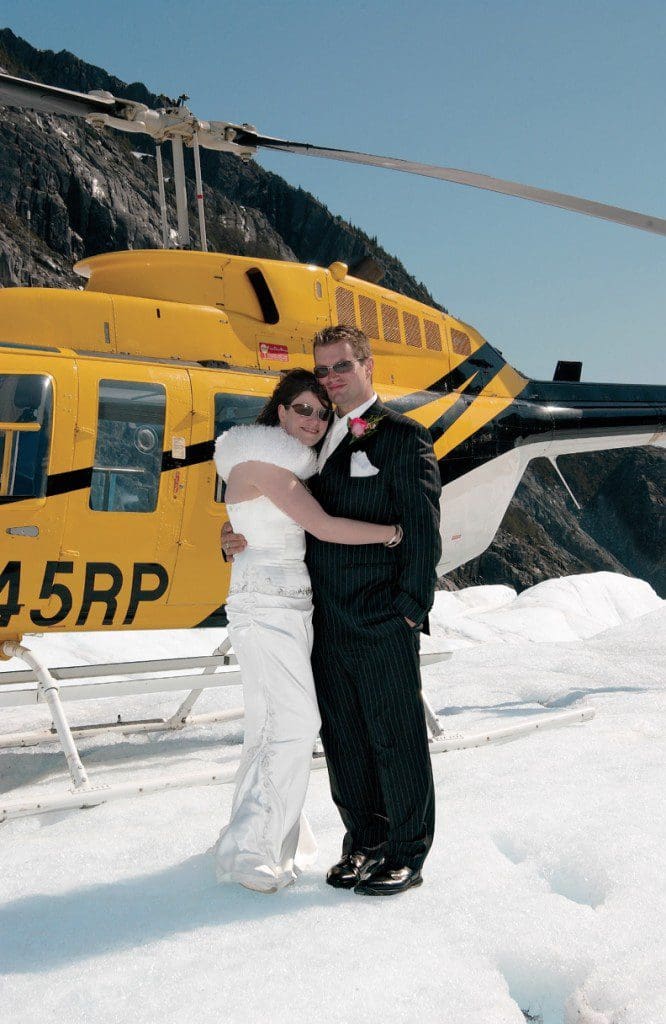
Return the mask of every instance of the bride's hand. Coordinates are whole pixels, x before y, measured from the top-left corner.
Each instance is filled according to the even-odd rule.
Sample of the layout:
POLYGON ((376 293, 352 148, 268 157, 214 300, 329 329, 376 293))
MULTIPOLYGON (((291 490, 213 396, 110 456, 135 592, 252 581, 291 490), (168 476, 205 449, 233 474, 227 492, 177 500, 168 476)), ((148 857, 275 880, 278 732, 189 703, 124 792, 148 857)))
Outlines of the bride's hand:
POLYGON ((230 522, 226 521, 222 528, 221 535, 221 548, 223 557, 226 562, 233 562, 234 556, 243 551, 247 546, 247 542, 244 536, 234 532, 230 522))

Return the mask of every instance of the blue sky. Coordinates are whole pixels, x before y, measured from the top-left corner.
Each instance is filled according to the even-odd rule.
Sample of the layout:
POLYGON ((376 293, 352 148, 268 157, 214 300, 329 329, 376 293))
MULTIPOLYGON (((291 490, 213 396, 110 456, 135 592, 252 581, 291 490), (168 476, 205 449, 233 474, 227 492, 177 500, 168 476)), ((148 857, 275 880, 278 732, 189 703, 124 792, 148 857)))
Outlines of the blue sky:
MULTIPOLYGON (((593 2, 459 2, 416 0, 412 4, 340 0, 332 5, 307 2, 137 0, 120 14, 120 4, 42 0, 3 0, 0 22, 39 48, 67 49, 127 81, 141 80, 158 93, 190 95, 189 107, 202 118, 251 122, 267 134, 475 170, 666 217, 664 102, 666 79, 666 5, 652 0, 593 2)), ((383 171, 277 154, 259 157, 262 164, 317 195, 326 205, 379 239, 450 311, 478 328, 515 366, 534 377, 549 377, 558 358, 583 359, 583 379, 663 383, 666 373, 666 239, 560 211, 457 186, 383 171)))

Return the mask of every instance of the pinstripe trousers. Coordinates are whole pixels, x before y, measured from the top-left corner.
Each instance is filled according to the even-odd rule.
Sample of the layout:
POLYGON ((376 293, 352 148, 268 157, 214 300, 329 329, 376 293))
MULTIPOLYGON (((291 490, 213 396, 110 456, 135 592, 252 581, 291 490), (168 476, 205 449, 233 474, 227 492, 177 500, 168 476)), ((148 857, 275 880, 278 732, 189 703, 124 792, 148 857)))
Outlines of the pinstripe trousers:
POLYGON ((381 846, 387 857, 397 865, 420 868, 433 841, 435 811, 434 789, 422 697, 419 658, 419 634, 397 615, 390 631, 384 634, 379 642, 352 636, 341 642, 328 636, 325 627, 315 631, 312 665, 322 721, 321 736, 327 760, 332 794, 346 828, 343 853, 381 846))

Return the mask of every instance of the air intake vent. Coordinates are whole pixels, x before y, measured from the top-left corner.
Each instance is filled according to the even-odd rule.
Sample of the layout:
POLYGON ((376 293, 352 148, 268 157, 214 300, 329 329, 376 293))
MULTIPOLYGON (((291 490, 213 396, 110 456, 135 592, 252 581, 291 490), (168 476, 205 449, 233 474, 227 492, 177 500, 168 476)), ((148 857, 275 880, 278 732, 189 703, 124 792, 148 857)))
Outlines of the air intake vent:
POLYGON ((336 289, 336 300, 338 323, 342 325, 357 327, 356 315, 354 305, 354 297, 353 293, 350 289, 339 286, 336 289))
POLYGON ((442 347, 440 327, 438 323, 425 319, 424 321, 424 325, 426 344, 426 349, 433 351, 441 351, 442 347))
POLYGON ((381 311, 384 339, 389 342, 400 343, 401 340, 399 327, 398 314, 395 308, 384 303, 381 303, 381 311))
POLYGON ((259 303, 262 313, 265 324, 277 324, 279 321, 279 313, 271 292, 261 268, 252 268, 247 271, 246 275, 253 289, 259 303))
POLYGON ((403 321, 407 345, 414 347, 421 347, 422 343, 421 340, 420 323, 418 317, 408 312, 403 312, 403 321))
POLYGON ((466 333, 452 327, 451 331, 452 347, 454 352, 460 355, 467 356, 471 354, 471 344, 469 336, 466 333))
POLYGON ((379 338, 378 312, 376 302, 372 299, 363 295, 359 295, 359 306, 361 318, 361 326, 368 338, 375 339, 379 338))

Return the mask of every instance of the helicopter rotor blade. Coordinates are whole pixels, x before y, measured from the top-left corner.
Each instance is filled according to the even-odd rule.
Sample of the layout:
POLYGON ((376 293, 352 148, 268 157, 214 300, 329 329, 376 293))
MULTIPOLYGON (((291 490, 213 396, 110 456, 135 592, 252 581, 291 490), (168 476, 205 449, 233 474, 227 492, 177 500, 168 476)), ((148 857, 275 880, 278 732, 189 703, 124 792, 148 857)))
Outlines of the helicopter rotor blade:
POLYGON ((0 72, 0 103, 57 114, 83 116, 121 130, 147 133, 160 141, 169 134, 183 134, 182 127, 186 127, 185 137, 192 137, 196 130, 198 145, 204 148, 235 153, 243 158, 251 158, 257 147, 356 164, 373 166, 428 177, 495 192, 583 214, 666 237, 666 220, 583 198, 468 171, 414 162, 403 159, 319 146, 261 135, 250 125, 235 125, 225 122, 198 122, 184 106, 174 122, 171 110, 152 111, 142 104, 118 98, 107 92, 81 93, 14 77, 0 72))
POLYGON ((374 166, 448 181, 553 206, 661 235, 666 235, 666 220, 598 202, 553 191, 496 178, 473 172, 419 163, 402 159, 318 146, 303 143, 277 139, 245 131, 235 140, 240 143, 301 155, 311 156, 357 164, 374 166))
POLYGON ((124 112, 134 108, 146 109, 143 105, 114 97, 110 94, 85 94, 11 76, 0 72, 0 104, 36 110, 40 112, 60 115, 88 117, 95 114, 104 114, 121 118, 124 112))

